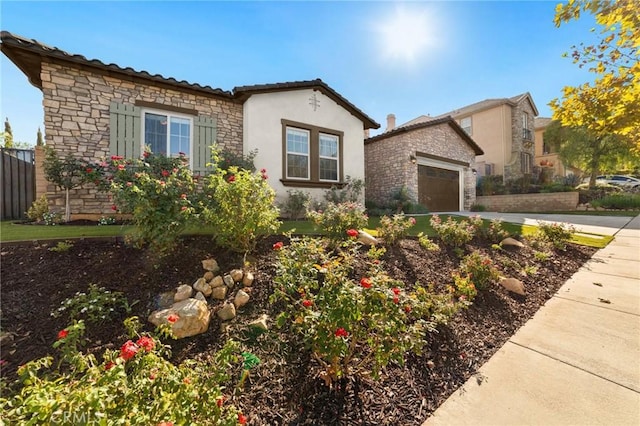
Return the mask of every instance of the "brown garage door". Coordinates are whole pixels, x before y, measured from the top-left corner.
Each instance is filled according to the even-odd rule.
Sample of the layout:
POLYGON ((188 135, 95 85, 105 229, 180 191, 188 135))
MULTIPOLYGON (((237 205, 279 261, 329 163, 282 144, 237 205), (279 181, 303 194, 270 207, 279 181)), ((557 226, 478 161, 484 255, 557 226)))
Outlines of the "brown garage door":
POLYGON ((418 165, 418 181, 419 203, 425 206, 431 212, 454 211, 459 211, 459 172, 435 167, 418 165))

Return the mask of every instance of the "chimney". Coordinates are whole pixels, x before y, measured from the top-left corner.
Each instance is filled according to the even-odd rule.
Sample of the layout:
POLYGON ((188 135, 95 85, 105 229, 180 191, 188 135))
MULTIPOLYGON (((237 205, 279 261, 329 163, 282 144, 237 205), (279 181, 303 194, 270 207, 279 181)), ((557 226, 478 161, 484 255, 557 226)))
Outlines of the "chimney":
POLYGON ((364 138, 367 139, 370 137, 370 129, 365 129, 364 132, 364 138))
POLYGON ((385 131, 388 132, 392 130, 396 127, 396 118, 394 114, 388 114, 387 117, 387 127, 385 131))

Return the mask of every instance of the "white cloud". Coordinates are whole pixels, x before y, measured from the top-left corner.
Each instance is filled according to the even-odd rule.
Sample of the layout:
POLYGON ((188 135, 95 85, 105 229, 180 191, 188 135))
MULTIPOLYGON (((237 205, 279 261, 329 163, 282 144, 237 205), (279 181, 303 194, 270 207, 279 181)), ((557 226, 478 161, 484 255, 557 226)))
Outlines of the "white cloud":
POLYGON ((416 63, 428 53, 430 49, 436 46, 436 36, 435 17, 425 9, 419 9, 415 7, 409 9, 398 5, 393 12, 387 16, 379 18, 380 23, 375 26, 375 31, 378 35, 384 59, 398 61, 410 65, 416 63))

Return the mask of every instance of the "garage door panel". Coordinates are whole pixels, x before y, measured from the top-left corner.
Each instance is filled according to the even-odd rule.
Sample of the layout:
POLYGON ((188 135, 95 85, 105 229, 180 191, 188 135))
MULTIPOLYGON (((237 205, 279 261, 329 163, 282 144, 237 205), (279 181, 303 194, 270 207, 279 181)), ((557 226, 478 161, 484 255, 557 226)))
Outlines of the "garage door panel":
POLYGON ((423 205, 431 212, 452 211, 459 211, 460 182, 460 171, 450 170, 430 166, 418 165, 418 181, 419 203, 423 205))

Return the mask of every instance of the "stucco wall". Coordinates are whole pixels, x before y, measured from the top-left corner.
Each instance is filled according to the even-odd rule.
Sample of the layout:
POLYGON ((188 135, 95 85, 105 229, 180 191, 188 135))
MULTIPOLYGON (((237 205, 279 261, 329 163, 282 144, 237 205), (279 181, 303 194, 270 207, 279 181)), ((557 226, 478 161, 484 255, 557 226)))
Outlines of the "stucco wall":
MULTIPOLYGON (((242 106, 229 100, 191 91, 183 91, 167 86, 152 86, 140 79, 121 79, 114 74, 110 75, 102 74, 87 68, 80 69, 64 64, 43 62, 41 71, 46 140, 46 144, 57 150, 60 156, 71 154, 83 159, 92 161, 109 156, 109 106, 112 101, 133 105, 137 100, 196 110, 201 114, 209 116, 217 116, 218 127, 217 134, 218 142, 231 149, 241 152, 242 146, 242 106)), ((98 192, 89 184, 80 189, 74 190, 70 194, 72 214, 103 214, 111 212, 108 196, 98 192)), ((61 210, 64 206, 64 195, 50 183, 47 187, 47 195, 56 209, 61 210)))
POLYGON ((415 202, 418 196, 418 183, 417 164, 412 164, 409 156, 418 152, 468 163, 470 167, 465 168, 463 177, 464 189, 464 201, 463 209, 468 210, 475 200, 475 177, 472 170, 475 166, 475 154, 473 149, 446 123, 402 133, 369 143, 365 145, 365 167, 366 199, 380 205, 388 203, 393 195, 405 184, 415 202))
POLYGON ((284 201, 287 196, 287 190, 301 190, 307 192, 315 199, 322 200, 326 189, 318 188, 285 186, 282 182, 283 158, 282 146, 283 142, 282 119, 343 132, 343 176, 364 179, 364 136, 363 125, 361 121, 331 99, 320 92, 310 89, 300 90, 275 92, 252 95, 244 104, 244 148, 245 154, 257 148, 258 152, 254 162, 257 168, 266 168, 269 176, 269 182, 276 191, 278 203, 284 201), (314 94, 319 103, 315 110, 310 100, 314 94))
MULTIPOLYGON (((506 159, 506 152, 510 151, 511 125, 510 108, 504 104, 500 106, 477 112, 472 115, 472 132, 471 136, 477 144, 481 147, 485 154, 477 157, 477 162, 482 162, 494 164, 494 174, 502 174, 506 159)), ((479 170, 480 175, 484 175, 484 170, 479 170)), ((456 120, 460 123, 460 118, 456 120)))

